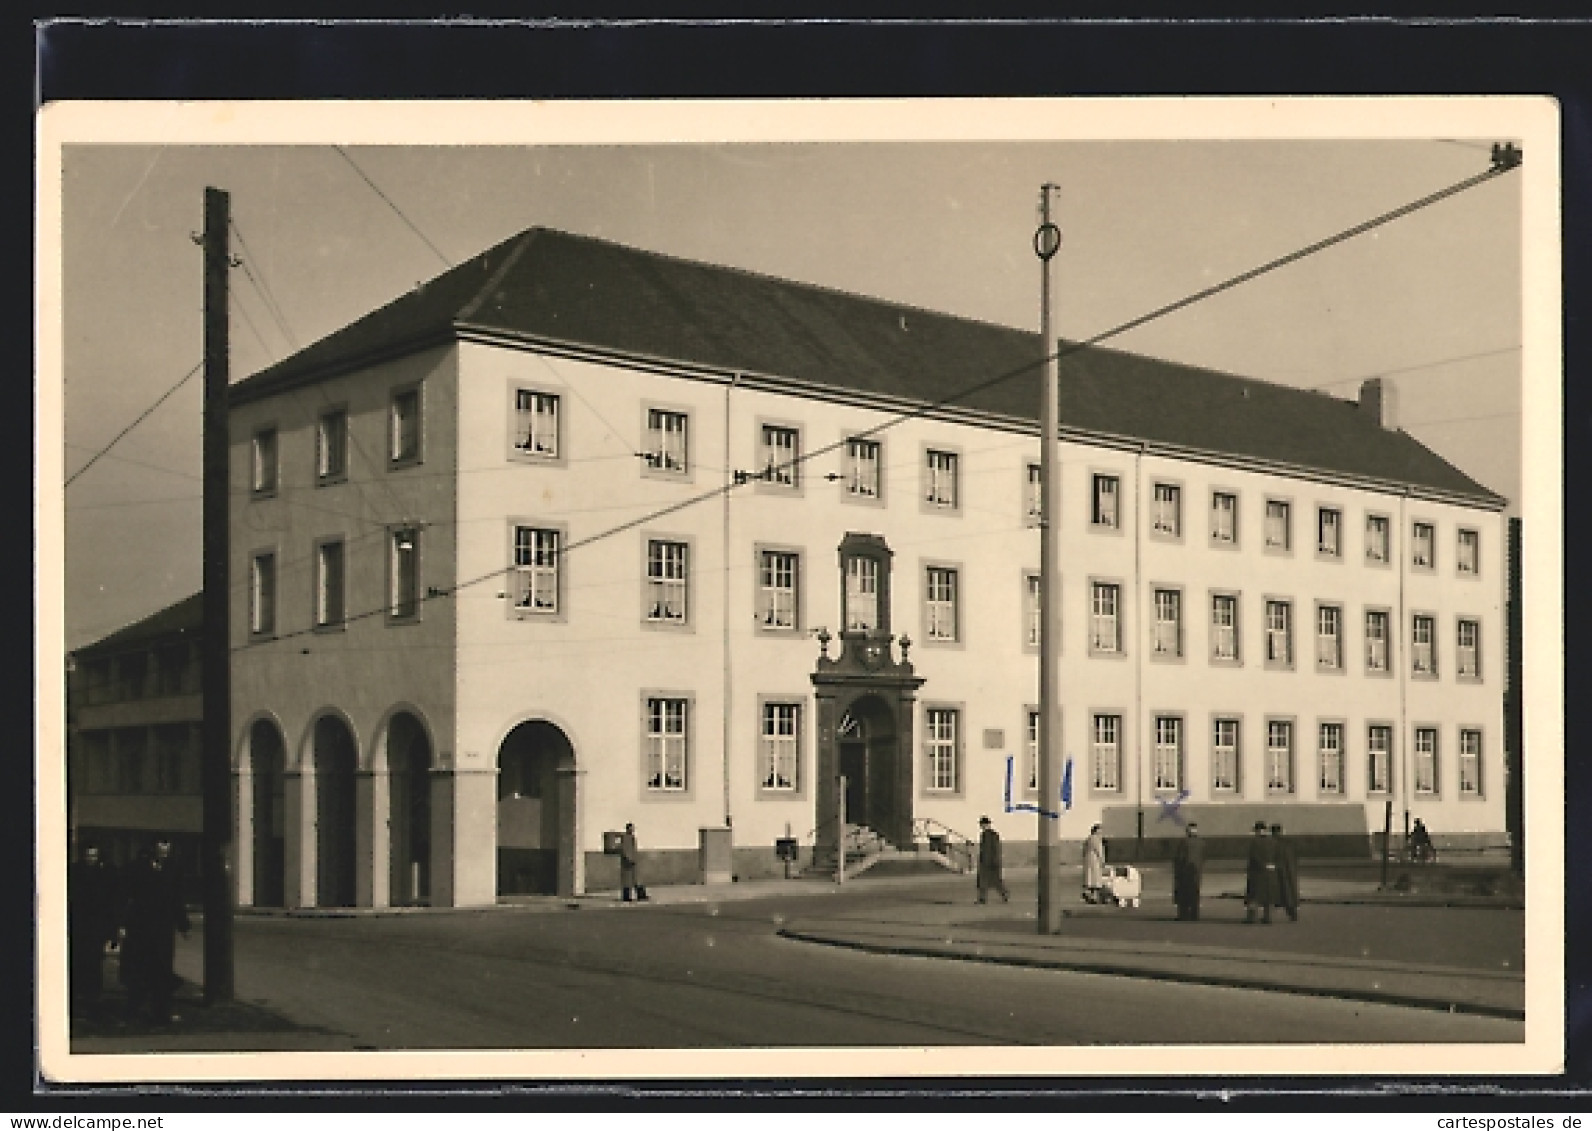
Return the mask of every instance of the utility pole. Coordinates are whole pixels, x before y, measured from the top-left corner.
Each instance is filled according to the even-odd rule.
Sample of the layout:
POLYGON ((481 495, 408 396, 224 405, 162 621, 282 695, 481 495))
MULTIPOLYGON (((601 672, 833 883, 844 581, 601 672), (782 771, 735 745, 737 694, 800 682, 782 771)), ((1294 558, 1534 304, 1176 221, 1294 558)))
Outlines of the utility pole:
POLYGON ((203 999, 208 1005, 234 998, 232 923, 233 895, 230 863, 232 834, 232 781, 230 751, 230 692, 228 535, 229 455, 227 406, 230 362, 228 293, 230 197, 226 191, 206 187, 204 200, 203 269, 203 351, 204 373, 203 436, 203 603, 201 772, 203 803, 202 852, 203 904, 203 999))
POLYGON ((1041 262, 1041 310, 1040 343, 1044 362, 1041 419, 1041 488, 1040 671, 1038 757, 1038 895, 1037 918, 1039 934, 1055 934, 1060 926, 1059 881, 1059 839, 1061 740, 1059 691, 1060 613, 1060 522, 1059 359, 1057 355, 1052 305, 1051 260, 1061 246, 1061 230, 1051 221, 1051 197, 1059 187, 1048 182, 1041 188, 1040 223, 1034 237, 1034 249, 1041 262))

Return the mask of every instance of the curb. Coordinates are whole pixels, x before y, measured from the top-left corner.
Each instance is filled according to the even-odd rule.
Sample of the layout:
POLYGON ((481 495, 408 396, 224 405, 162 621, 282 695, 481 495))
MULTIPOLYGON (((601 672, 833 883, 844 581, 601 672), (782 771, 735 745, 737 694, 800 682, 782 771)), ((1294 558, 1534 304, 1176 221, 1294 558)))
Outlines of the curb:
POLYGON ((782 926, 777 935, 795 941, 839 947, 878 954, 953 960, 1043 969, 1053 969, 1172 982, 1350 1000, 1525 1021, 1525 1010, 1481 1003, 1441 1002, 1411 994, 1340 987, 1313 987, 1264 982, 1232 976, 1186 972, 1124 964, 1106 959, 1063 959, 1013 955, 972 954, 915 944, 877 944, 839 936, 815 934, 782 926))

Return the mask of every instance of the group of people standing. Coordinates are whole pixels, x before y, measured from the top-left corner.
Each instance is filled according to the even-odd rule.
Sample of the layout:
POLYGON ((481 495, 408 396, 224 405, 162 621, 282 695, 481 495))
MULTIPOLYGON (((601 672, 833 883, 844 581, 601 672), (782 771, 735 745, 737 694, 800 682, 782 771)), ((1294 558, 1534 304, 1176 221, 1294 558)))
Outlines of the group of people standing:
MULTIPOLYGON (((1255 922, 1258 913, 1264 923, 1270 923, 1273 907, 1283 908, 1291 920, 1297 920, 1299 897, 1297 860, 1293 847, 1284 839, 1282 825, 1255 821, 1247 855, 1245 892, 1246 924, 1255 922)), ((1190 822, 1174 854, 1173 879, 1176 919, 1197 921, 1200 911, 1200 895, 1205 857, 1205 843, 1199 838, 1197 823, 1190 822)))
POLYGON ((174 1019, 170 1006, 179 980, 174 971, 175 937, 190 930, 180 874, 169 841, 161 839, 144 851, 121 874, 103 858, 97 846, 86 846, 68 874, 68 941, 70 960, 70 993, 74 1014, 97 1012, 104 992, 103 968, 107 948, 120 950, 120 981, 126 990, 128 1015, 166 1025, 174 1019))
MULTIPOLYGON (((1248 852, 1245 892, 1246 922, 1255 922, 1258 913, 1269 924, 1273 907, 1283 908, 1291 920, 1297 920, 1299 899, 1297 860, 1293 847, 1284 839, 1282 825, 1256 821, 1248 852)), ((1186 827, 1184 838, 1178 841, 1173 858, 1173 894, 1177 920, 1199 920, 1206 843, 1199 837, 1197 823, 1190 821, 1186 827)), ((978 903, 986 902, 988 891, 998 891, 1003 900, 1010 897, 1001 874, 1001 841, 987 816, 981 819, 977 881, 978 903)), ((1093 825, 1082 849, 1082 883, 1084 900, 1097 903, 1105 880, 1105 845, 1100 824, 1093 825)))

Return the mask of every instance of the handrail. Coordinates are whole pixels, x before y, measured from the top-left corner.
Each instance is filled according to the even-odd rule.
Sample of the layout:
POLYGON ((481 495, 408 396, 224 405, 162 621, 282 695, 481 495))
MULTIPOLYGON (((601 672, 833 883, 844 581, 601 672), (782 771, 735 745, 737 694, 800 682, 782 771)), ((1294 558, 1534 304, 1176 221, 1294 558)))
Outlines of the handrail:
POLYGON ((976 842, 959 831, 933 818, 921 817, 913 819, 913 834, 915 839, 926 839, 932 835, 940 836, 946 843, 946 856, 963 871, 972 871, 976 864, 976 842))

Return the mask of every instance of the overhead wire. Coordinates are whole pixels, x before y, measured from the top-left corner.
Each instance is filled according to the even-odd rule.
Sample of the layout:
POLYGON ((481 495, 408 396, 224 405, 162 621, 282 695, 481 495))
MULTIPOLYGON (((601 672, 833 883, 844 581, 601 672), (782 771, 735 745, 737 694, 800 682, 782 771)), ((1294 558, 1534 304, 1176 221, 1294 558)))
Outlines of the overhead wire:
MULTIPOLYGON (((555 552, 561 560, 577 550, 734 491, 749 482, 783 472, 837 450, 853 439, 868 438, 994 387, 1051 361, 1065 358, 1325 250, 1491 180, 1518 167, 1519 163, 1495 159, 1493 165, 1487 170, 1281 256, 1091 336, 1004 371, 938 399, 918 405, 880 423, 796 456, 756 473, 736 474, 730 481, 564 545, 555 552)), ((446 587, 436 587, 416 596, 417 604, 453 596, 456 592, 506 575, 516 568, 512 563, 446 587)), ((315 630, 301 628, 241 647, 256 647, 309 634, 315 630)), ((388 613, 387 605, 344 617, 345 624, 388 613)))

